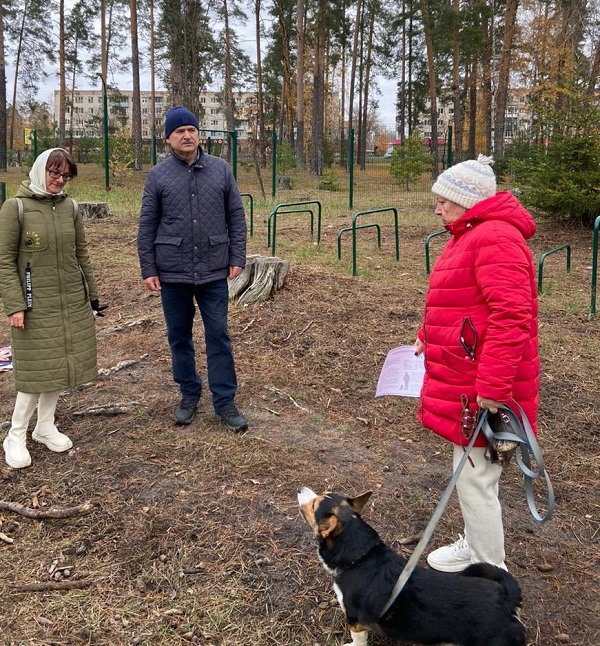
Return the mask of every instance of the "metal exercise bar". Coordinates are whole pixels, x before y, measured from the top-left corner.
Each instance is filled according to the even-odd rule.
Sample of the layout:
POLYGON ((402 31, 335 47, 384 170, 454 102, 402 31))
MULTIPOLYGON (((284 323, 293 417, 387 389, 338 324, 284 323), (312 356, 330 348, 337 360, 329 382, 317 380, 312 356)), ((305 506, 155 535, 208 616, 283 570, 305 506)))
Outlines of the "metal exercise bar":
POLYGON ((311 237, 314 237, 314 214, 313 210, 308 208, 300 209, 296 209, 292 208, 312 205, 317 205, 317 244, 320 244, 321 238, 322 212, 322 207, 320 201, 313 200, 311 201, 305 201, 279 204, 268 217, 267 238, 267 247, 271 246, 271 252, 273 256, 275 255, 276 239, 276 223, 278 214, 297 213, 311 213, 311 237), (282 211, 279 209, 287 209, 282 211))
MULTIPOLYGON (((377 239, 378 247, 381 248, 381 228, 379 224, 375 223, 359 225, 354 228, 359 229, 376 228, 377 234, 377 239)), ((352 227, 346 227, 339 230, 338 235, 337 241, 338 255, 338 260, 341 260, 341 238, 343 233, 352 230, 352 227)))
POLYGON ((365 215, 370 215, 380 213, 392 212, 394 219, 395 241, 396 260, 399 261, 399 238, 398 215, 397 209, 393 207, 386 207, 388 208, 383 208, 364 211, 360 211, 354 214, 350 229, 352 232, 352 244, 353 266, 352 275, 356 277, 357 271, 356 249, 357 243, 356 232, 358 227, 357 222, 358 218, 365 215))
POLYGON ((425 250, 425 254, 426 272, 428 276, 431 270, 430 263, 430 242, 432 238, 439 236, 447 232, 445 229, 440 231, 429 234, 425 237, 425 243, 424 241, 425 250))
POLYGON ((565 243, 560 245, 555 248, 541 254, 538 265, 538 293, 542 293, 543 273, 543 267, 545 260, 548 256, 553 254, 563 249, 566 249, 566 268, 567 272, 570 272, 571 258, 571 249, 569 244, 565 243))
POLYGON ((249 221, 250 221, 249 232, 250 237, 254 236, 253 235, 253 202, 254 204, 253 196, 249 193, 240 193, 241 198, 242 197, 248 197, 249 199, 249 216, 250 214, 249 221))

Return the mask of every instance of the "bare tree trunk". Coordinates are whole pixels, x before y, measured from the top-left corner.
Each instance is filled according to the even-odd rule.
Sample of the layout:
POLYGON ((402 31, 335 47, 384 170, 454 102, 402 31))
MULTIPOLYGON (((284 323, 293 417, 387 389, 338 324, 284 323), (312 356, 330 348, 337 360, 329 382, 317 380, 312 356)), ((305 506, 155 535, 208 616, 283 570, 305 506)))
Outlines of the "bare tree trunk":
POLYGON ((400 87, 398 112, 400 116, 399 126, 397 128, 396 133, 404 144, 406 125, 406 52, 407 39, 406 28, 406 0, 402 0, 402 14, 403 18, 402 23, 401 50, 401 70, 400 87))
POLYGON ((453 55, 453 82, 452 89, 454 113, 454 140, 455 162, 460 162, 462 158, 463 120, 463 116, 461 96, 462 95, 460 83, 460 61, 461 45, 459 20, 460 10, 460 0, 453 0, 453 8, 456 15, 455 28, 453 36, 454 40, 453 55))
POLYGON ((262 167, 266 167, 266 135, 264 111, 264 98, 262 72, 261 38, 260 27, 260 22, 261 0, 255 0, 255 20, 256 42, 256 57, 257 79, 257 116, 258 142, 262 167))
POLYGON ((154 0, 149 0, 149 15, 150 23, 149 27, 150 31, 149 37, 150 59, 150 72, 151 94, 151 105, 150 109, 151 127, 151 146, 154 146, 156 135, 156 98, 155 75, 155 43, 154 4, 154 0))
POLYGON ((498 84, 496 95, 494 134, 494 155, 499 159, 504 156, 504 141, 506 118, 506 109, 507 105, 512 45, 515 33, 516 18, 519 0, 507 0, 506 4, 504 24, 504 35, 502 52, 499 65, 498 84))
POLYGON ((64 0, 60 0, 59 5, 59 102, 58 111, 59 133, 59 146, 64 148, 66 137, 66 76, 65 53, 65 4, 64 0))
POLYGON ((436 78, 434 64, 434 56, 430 22, 427 7, 426 0, 420 0, 420 5, 427 53, 429 84, 429 91, 431 106, 430 110, 431 126, 431 151, 433 155, 433 177, 437 178, 439 165, 438 160, 438 151, 437 114, 437 93, 436 78))
MULTIPOLYGON (((359 43, 358 78, 358 108, 357 112, 358 124, 358 129, 356 138, 357 146, 357 163, 363 171, 365 168, 365 153, 362 145, 363 139, 363 110, 364 88, 364 66, 365 62, 364 55, 364 48, 365 28, 364 24, 365 16, 363 13, 363 19, 360 26, 359 43)), ((368 10, 367 0, 363 0, 366 14, 368 10)))
POLYGON ((282 129, 290 142, 294 143, 293 120, 292 76, 292 70, 290 56, 290 35, 286 19, 286 12, 283 0, 276 0, 275 5, 279 25, 279 29, 282 41, 283 59, 282 100, 281 111, 282 109, 282 129))
POLYGON ((485 152, 488 156, 491 152, 492 142, 492 75, 491 64, 493 54, 491 32, 493 28, 492 24, 488 23, 484 28, 484 44, 481 53, 482 77, 481 110, 485 140, 485 152))
POLYGON ((297 24, 296 35, 297 43, 296 100, 296 155, 301 168, 305 168, 304 141, 304 115, 305 111, 304 98, 304 62, 305 40, 305 15, 304 0, 297 0, 297 24))
POLYGON ((354 106, 356 79, 360 26, 362 20, 363 2, 362 0, 356 0, 356 12, 354 29, 350 78, 350 85, 348 101, 349 101, 348 118, 348 139, 350 139, 350 133, 353 128, 354 106))
POLYGON ((130 0, 130 21, 131 39, 133 88, 132 97, 132 135, 134 143, 134 170, 142 170, 142 137, 140 78, 138 34, 137 0, 130 0))
POLYGON ((368 121, 368 104, 369 94, 370 76, 372 61, 373 38, 374 30, 374 23, 375 15, 379 7, 377 0, 373 0, 370 9, 370 17, 368 34, 367 39, 367 49, 365 59, 364 92, 363 103, 363 111, 360 148, 362 153, 361 160, 361 167, 364 171, 366 163, 366 152, 368 121))
POLYGON ((4 10, 2 0, 0 0, 0 172, 7 172, 7 121, 6 98, 6 66, 5 53, 4 30, 4 10))
POLYGON ((14 133, 16 113, 17 112, 16 105, 17 86, 21 54, 22 50, 25 26, 29 5, 27 0, 25 0, 18 40, 15 66, 12 101, 12 109, 9 136, 9 149, 13 151, 14 145, 14 133))
MULTIPOLYGON (((69 123, 69 146, 72 153, 74 149, 74 98, 76 86, 76 65, 74 61, 69 98, 69 105, 64 107, 68 107, 69 111, 70 118, 69 123)), ((77 53, 78 41, 76 36, 74 51, 77 53)))
POLYGON ((600 39, 596 46, 595 55, 591 67, 590 71, 588 89, 588 93, 590 97, 594 95, 595 90, 597 81, 600 74, 600 39))
MULTIPOLYGON (((231 39, 231 34, 229 26, 229 17, 227 0, 223 0, 223 11, 225 34, 225 73, 224 96, 224 108, 226 127, 227 131, 235 131, 235 103, 233 94, 232 79, 232 67, 231 52, 232 48, 231 39)), ((231 147, 228 151, 231 152, 231 147)))
POLYGON ((478 63, 478 56, 477 52, 474 52, 472 57, 471 66, 471 73, 469 83, 469 127, 467 156, 474 159, 475 153, 477 122, 477 109, 478 63))
POLYGON ((312 123, 311 150, 311 174, 322 175, 323 171, 323 149, 324 127, 324 64, 326 40, 326 29, 325 25, 327 0, 319 0, 316 21, 316 40, 314 64, 312 123))

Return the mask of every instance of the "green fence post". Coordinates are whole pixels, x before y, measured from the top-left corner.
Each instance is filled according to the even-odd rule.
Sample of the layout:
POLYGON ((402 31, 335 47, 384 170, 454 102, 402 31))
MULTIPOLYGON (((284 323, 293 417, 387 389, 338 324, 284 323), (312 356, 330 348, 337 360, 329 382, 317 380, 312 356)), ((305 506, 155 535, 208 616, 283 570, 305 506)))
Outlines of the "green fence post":
POLYGON ((276 191, 277 162, 277 133, 274 127, 272 138, 272 197, 275 197, 276 191))
POLYGON ((34 129, 32 132, 33 153, 33 157, 35 161, 36 157, 37 159, 38 153, 37 130, 34 129))
POLYGON ((354 200, 353 202, 354 188, 354 128, 350 129, 349 144, 349 153, 348 157, 349 171, 349 209, 353 208, 354 200))
POLYGON ((452 125, 448 125, 447 146, 447 168, 451 167, 453 162, 452 141, 453 129, 452 125))
POLYGON ((598 248, 599 240, 600 216, 598 216, 595 221, 593 235, 592 262, 591 290, 590 313, 590 319, 596 314, 597 279, 598 273, 598 248))
POLYGON ((0 185, 0 197, 1 201, 0 204, 4 203, 6 199, 6 186, 5 182, 1 182, 0 185))

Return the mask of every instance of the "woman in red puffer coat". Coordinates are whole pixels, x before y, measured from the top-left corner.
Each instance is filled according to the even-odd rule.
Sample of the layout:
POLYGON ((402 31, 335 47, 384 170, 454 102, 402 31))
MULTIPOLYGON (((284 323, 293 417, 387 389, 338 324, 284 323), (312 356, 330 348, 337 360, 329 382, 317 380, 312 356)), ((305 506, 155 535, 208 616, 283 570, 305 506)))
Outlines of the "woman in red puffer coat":
MULTIPOLYGON (((508 404, 515 400, 522 406, 535 430, 538 406, 539 374, 536 274, 532 256, 526 241, 534 235, 536 227, 531 216, 510 192, 496 193, 496 181, 491 166, 491 158, 480 155, 478 159, 457 164, 440 175, 432 189, 437 201, 435 212, 451 235, 431 274, 422 325, 416 341, 416 354, 424 352, 426 373, 421 393, 420 420, 425 427, 453 442, 455 469, 469 440, 463 429, 463 416, 474 418, 479 408, 496 412, 498 403, 508 404)), ((475 562, 487 562, 505 568, 504 537, 497 485, 503 467, 486 459, 487 441, 480 437, 456 483, 466 533, 454 544, 437 549, 428 556, 429 565, 437 570, 457 572, 475 562)))

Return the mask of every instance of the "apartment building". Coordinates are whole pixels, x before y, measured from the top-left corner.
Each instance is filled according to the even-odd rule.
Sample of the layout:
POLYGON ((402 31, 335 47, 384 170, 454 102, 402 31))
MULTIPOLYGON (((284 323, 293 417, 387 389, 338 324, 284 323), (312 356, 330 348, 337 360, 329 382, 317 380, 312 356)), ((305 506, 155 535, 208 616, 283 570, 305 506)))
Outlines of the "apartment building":
MULTIPOLYGON (((514 88, 509 90, 505 121, 505 142, 509 143, 519 133, 526 132, 531 129, 532 117, 532 111, 528 99, 529 90, 525 88, 514 88)), ((454 109, 451 94, 438 99, 437 130, 439 138, 445 138, 449 126, 453 125, 454 109)), ((431 102, 427 98, 425 109, 419 116, 418 123, 418 128, 423 138, 427 139, 431 138, 431 121, 430 110, 431 102)))
MULTIPOLYGON (((77 89, 73 94, 72 124, 70 107, 66 111, 66 129, 69 133, 72 127, 74 137, 101 137, 103 130, 103 95, 101 90, 77 89)), ((108 114, 109 128, 124 129, 131 133, 132 103, 133 92, 129 90, 117 90, 108 94, 108 114)), ((220 98, 220 93, 216 91, 205 91, 200 94, 200 102, 204 109, 204 115, 200 122, 200 128, 208 130, 226 130, 226 121, 220 98)), ((242 140, 251 138, 252 134, 251 126, 255 96, 248 92, 235 93, 238 138, 242 140)), ((163 134, 165 114, 171 105, 167 91, 156 91, 155 96, 155 116, 156 132, 159 137, 163 134)), ((152 102, 151 91, 141 91, 142 138, 150 139, 152 131, 152 102)), ((59 91, 54 91, 54 107, 60 104, 59 91)), ((54 120, 58 122, 58 116, 55 111, 54 120)))

